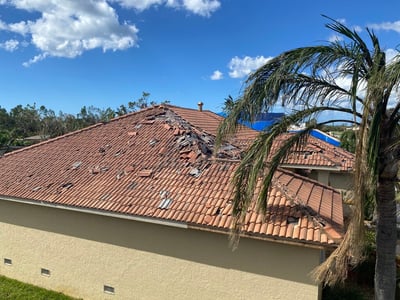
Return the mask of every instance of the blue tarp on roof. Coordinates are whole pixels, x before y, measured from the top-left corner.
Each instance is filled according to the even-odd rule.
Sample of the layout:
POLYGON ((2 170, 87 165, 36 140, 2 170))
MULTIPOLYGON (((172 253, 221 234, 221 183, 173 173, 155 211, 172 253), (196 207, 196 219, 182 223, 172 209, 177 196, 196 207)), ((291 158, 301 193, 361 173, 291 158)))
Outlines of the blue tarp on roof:
POLYGON ((340 147, 340 140, 337 139, 319 130, 312 130, 311 133, 311 135, 330 144, 335 146, 340 147))
MULTIPOLYGON (((259 114, 256 118, 256 120, 254 123, 246 122, 242 122, 242 124, 255 130, 260 131, 266 129, 272 125, 285 115, 284 113, 261 113, 263 114, 259 114)), ((226 118, 226 114, 222 112, 217 114, 226 118)))
MULTIPOLYGON (((284 113, 263 113, 258 115, 254 123, 246 122, 242 122, 242 124, 255 130, 259 131, 267 129, 285 115, 284 113)), ((341 142, 337 139, 319 130, 312 130, 310 134, 314 137, 324 141, 332 145, 339 147, 341 142)), ((217 114, 226 118, 226 114, 222 112, 217 114)))

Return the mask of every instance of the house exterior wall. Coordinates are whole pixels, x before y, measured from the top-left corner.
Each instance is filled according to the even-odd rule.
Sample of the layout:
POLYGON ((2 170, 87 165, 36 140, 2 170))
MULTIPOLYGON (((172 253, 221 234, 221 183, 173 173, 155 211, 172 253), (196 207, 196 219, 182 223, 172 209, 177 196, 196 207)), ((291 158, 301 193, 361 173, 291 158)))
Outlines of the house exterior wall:
POLYGON ((342 190, 352 190, 353 188, 353 174, 349 172, 345 173, 339 173, 331 172, 330 174, 330 178, 331 186, 334 188, 342 190))
POLYGON ((334 172, 326 170, 312 170, 308 176, 310 178, 332 187, 336 189, 345 191, 353 189, 352 188, 353 181, 352 177, 352 173, 348 172, 334 172))
POLYGON ((52 208, 0 200, 0 273, 6 276, 85 299, 298 299, 319 299, 319 287, 309 279, 308 274, 320 261, 322 250, 245 238, 241 239, 238 249, 233 252, 228 246, 227 235, 196 230, 186 229, 52 208), (104 284, 114 288, 114 294, 108 294, 103 291, 104 284), (41 275, 41 267, 50 270, 50 276, 41 275), (5 258, 12 260, 12 264, 8 265, 3 263, 5 258))

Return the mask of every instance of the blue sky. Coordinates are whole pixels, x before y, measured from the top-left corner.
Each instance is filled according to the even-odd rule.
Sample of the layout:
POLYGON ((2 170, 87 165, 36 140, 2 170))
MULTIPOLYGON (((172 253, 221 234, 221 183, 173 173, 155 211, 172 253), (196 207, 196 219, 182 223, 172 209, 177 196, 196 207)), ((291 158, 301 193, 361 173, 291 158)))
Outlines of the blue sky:
POLYGON ((174 105, 196 108, 198 101, 204 102, 204 108, 219 112, 227 95, 237 98, 248 74, 279 53, 296 47, 323 43, 335 37, 324 25, 327 21, 320 14, 328 15, 365 34, 365 26, 372 27, 390 56, 400 44, 400 1, 388 1, 378 3, 374 1, 318 1, 214 0, 15 0, 0 0, 0 106, 9 109, 19 104, 32 104, 43 105, 58 112, 78 113, 81 107, 92 105, 102 108, 113 108, 139 98, 143 91, 151 93, 150 100, 160 102, 168 99, 174 105))

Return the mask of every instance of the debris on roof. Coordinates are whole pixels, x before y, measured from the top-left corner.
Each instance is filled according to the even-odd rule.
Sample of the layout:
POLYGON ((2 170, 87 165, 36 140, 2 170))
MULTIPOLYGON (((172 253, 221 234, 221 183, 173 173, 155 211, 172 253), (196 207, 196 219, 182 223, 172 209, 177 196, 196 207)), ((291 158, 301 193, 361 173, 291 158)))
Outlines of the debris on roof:
POLYGON ((130 165, 124 168, 124 174, 126 175, 134 171, 135 169, 133 165, 130 165))
POLYGON ((133 137, 131 136, 135 136, 139 133, 136 131, 130 131, 129 133, 128 131, 128 136, 133 137))
POLYGON ((140 177, 150 177, 152 175, 153 171, 152 169, 142 169, 144 170, 140 170, 137 175, 140 177))

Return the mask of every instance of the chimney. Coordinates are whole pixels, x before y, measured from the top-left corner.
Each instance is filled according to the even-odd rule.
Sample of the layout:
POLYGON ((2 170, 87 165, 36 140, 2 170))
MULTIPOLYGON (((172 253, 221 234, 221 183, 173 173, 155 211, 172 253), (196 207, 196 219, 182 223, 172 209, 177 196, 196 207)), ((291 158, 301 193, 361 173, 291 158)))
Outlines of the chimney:
POLYGON ((198 109, 201 113, 203 110, 203 102, 199 101, 198 104, 198 109))

